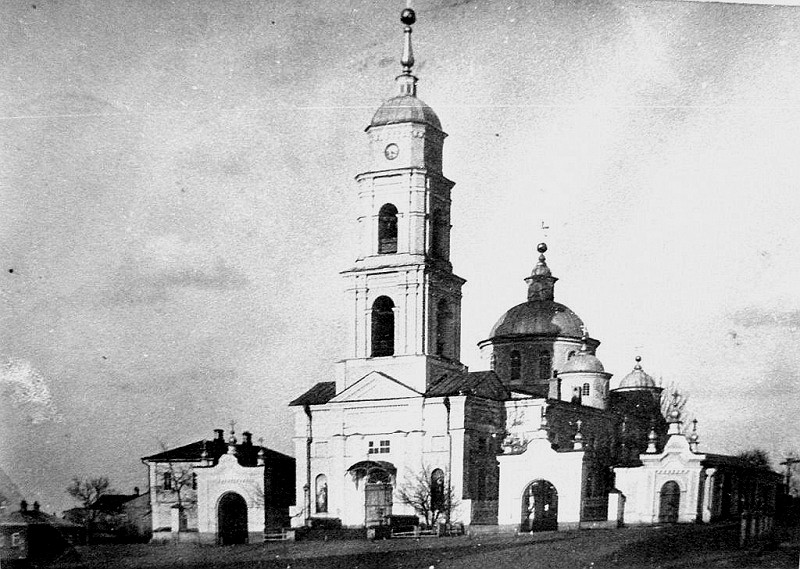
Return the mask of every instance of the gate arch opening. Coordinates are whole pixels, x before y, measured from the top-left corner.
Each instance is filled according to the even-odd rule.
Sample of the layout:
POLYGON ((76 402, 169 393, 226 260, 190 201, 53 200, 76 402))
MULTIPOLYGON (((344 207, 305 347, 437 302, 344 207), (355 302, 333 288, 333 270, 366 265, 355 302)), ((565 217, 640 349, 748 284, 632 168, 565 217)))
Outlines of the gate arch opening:
POLYGON ((522 506, 520 531, 542 531, 558 529, 558 494, 553 484, 546 480, 539 479, 532 482, 526 487, 522 497, 522 506))
POLYGON ((218 542, 222 545, 243 544, 248 542, 248 519, 247 504, 244 498, 240 495, 234 492, 228 492, 221 497, 218 503, 217 513, 218 521, 218 542))
POLYGON ((677 523, 679 520, 680 494, 680 488, 676 481, 668 481, 661 487, 660 496, 659 523, 677 523))

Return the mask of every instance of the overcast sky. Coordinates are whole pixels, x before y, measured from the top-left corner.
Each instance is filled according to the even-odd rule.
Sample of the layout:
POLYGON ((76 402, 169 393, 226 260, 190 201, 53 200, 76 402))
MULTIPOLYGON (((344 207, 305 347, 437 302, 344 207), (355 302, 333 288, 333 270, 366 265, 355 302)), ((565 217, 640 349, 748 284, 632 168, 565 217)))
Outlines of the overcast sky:
MULTIPOLYGON (((292 453, 287 403, 318 381, 332 381, 334 362, 345 355, 346 310, 340 273, 355 259, 355 175, 368 167, 365 127, 382 100, 394 94, 402 43, 401 2, 268 0, 122 1, 8 0, 0 8, 0 391, 0 465, 28 497, 53 512, 73 505, 63 491, 72 476, 108 475, 120 492, 147 485, 141 456, 210 436, 232 419, 276 450, 292 453)), ((800 12, 794 7, 636 0, 414 0, 418 16, 414 37, 420 97, 435 109, 449 135, 445 145, 445 175, 454 180, 452 262, 464 285, 462 358, 473 370, 486 369, 475 347, 505 310, 527 298, 524 278, 535 264, 537 243, 546 237, 558 300, 573 309, 602 343, 597 354, 618 383, 641 354, 646 371, 689 392, 691 412, 700 420, 701 450, 732 453, 758 445, 778 458, 796 445, 800 330, 800 12)))

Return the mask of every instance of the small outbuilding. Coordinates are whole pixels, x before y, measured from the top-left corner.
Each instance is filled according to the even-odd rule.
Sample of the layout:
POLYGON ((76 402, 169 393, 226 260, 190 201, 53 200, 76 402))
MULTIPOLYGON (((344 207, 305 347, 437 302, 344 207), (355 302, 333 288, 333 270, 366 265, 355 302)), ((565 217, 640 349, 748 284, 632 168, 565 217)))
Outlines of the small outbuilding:
POLYGON ((18 511, 0 517, 0 565, 12 565, 27 562, 45 562, 61 558, 74 552, 72 546, 83 541, 83 527, 45 513, 41 511, 38 502, 34 502, 33 509, 29 509, 27 502, 23 500, 18 511))

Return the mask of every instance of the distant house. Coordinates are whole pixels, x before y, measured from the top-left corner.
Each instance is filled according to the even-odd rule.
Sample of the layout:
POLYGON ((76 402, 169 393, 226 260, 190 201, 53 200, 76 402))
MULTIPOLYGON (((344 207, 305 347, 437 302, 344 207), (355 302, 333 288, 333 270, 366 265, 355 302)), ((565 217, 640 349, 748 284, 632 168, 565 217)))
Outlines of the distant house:
POLYGON ((83 542, 83 527, 40 511, 38 502, 34 502, 33 509, 29 509, 26 501, 22 499, 19 510, 0 516, 0 566, 8 562, 22 561, 33 562, 45 562, 60 558, 71 551, 72 545, 83 542))
POLYGON ((89 512, 94 514, 92 523, 93 534, 113 541, 130 542, 149 541, 152 533, 151 507, 149 491, 141 495, 137 486, 132 495, 116 494, 108 494, 100 496, 97 501, 88 508, 89 512))
POLYGON ((289 508, 294 502, 295 459, 252 442, 252 433, 244 432, 242 443, 238 442, 232 429, 229 439, 225 440, 222 429, 216 429, 214 438, 210 441, 202 440, 146 457, 141 460, 149 467, 151 522, 153 540, 188 539, 226 544, 239 543, 262 539, 265 532, 276 531, 289 526, 289 508))

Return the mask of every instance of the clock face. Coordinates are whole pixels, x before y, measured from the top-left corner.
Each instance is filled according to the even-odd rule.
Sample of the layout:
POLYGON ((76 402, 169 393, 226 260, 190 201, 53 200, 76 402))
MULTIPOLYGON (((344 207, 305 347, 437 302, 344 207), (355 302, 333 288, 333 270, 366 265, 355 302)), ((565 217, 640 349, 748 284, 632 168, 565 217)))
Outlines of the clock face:
POLYGON ((399 152, 399 148, 396 144, 392 143, 387 145, 384 151, 385 157, 389 160, 393 160, 398 156, 399 152))

